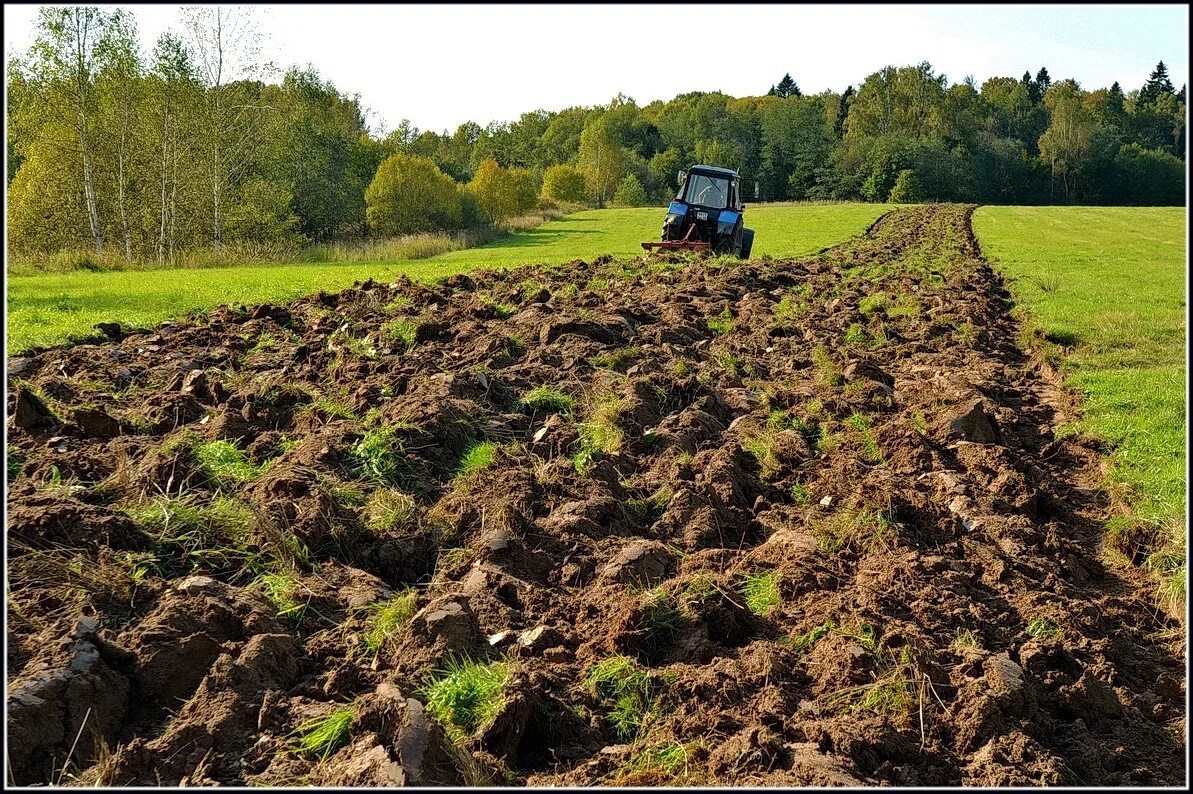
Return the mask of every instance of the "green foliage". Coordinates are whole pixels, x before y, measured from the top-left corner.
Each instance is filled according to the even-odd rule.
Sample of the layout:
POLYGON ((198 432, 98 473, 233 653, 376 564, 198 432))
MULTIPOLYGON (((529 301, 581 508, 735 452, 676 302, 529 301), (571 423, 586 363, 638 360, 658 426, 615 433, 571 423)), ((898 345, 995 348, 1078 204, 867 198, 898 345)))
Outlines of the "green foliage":
POLYGON ((255 466, 248 459, 246 453, 227 440, 218 440, 197 444, 191 449, 196 461, 213 485, 221 489, 233 489, 258 477, 263 470, 264 466, 255 466))
POLYGON ((841 511, 816 523, 812 529, 821 552, 834 553, 850 547, 864 551, 886 544, 895 527, 886 514, 878 511, 849 509, 841 511))
POLYGON ((636 736, 646 721, 654 706, 655 694, 650 675, 628 656, 610 656, 593 664, 585 672, 583 682, 585 688, 607 709, 606 718, 618 739, 626 741, 636 736))
POLYGON ((384 425, 368 430, 350 449, 350 455, 355 462, 359 473, 381 485, 395 485, 411 479, 411 469, 405 458, 405 443, 396 426, 384 425))
POLYGON ((710 331, 717 335, 724 335, 729 333, 733 327, 733 316, 729 307, 727 305, 718 316, 714 318, 707 320, 707 326, 710 331))
POLYGON ((395 596, 369 606, 365 628, 362 638, 362 643, 368 654, 376 654, 388 643, 392 642, 399 631, 408 624, 416 611, 417 599, 417 589, 408 588, 395 596))
POLYGON ((421 690, 428 713, 442 725, 453 740, 462 741, 471 737, 500 711, 504 703, 504 689, 510 673, 509 664, 502 662, 483 664, 479 662, 452 660, 443 669, 429 677, 421 690))
POLYGON ((576 204, 582 204, 587 200, 588 188, 584 174, 573 166, 565 164, 551 166, 544 172, 542 192, 544 197, 558 201, 576 204))
POLYGON ((1031 620, 1026 627, 1026 631, 1029 636, 1043 639, 1055 637, 1059 634, 1059 629, 1054 622, 1046 618, 1040 617, 1031 620))
POLYGON ((793 639, 791 645, 794 650, 807 652, 818 642, 825 637, 836 628, 835 622, 831 621, 826 622, 814 627, 807 632, 793 639))
POLYGON ((256 586, 260 587, 264 596, 275 607, 277 616, 295 619, 300 617, 306 606, 305 602, 300 601, 297 594, 301 586, 293 575, 287 572, 269 572, 260 575, 255 582, 256 586))
POLYGON ((323 716, 309 720, 299 725, 291 735, 295 738, 297 749, 307 755, 324 759, 346 743, 357 716, 357 708, 353 705, 348 705, 337 709, 323 716))
POLYGON ((616 370, 634 361, 641 355, 641 351, 635 347, 625 347, 592 357, 588 360, 594 367, 612 369, 616 370))
POLYGON ((468 184, 467 189, 492 223, 499 224, 532 208, 538 191, 533 188, 533 176, 530 180, 529 203, 526 196, 524 172, 502 168, 494 158, 486 158, 477 168, 472 179, 468 184))
POLYGON ((621 409, 621 399, 615 394, 610 393, 596 400, 595 407, 588 421, 582 422, 577 425, 579 432, 579 449, 572 459, 577 471, 583 471, 590 460, 598 460, 605 456, 619 452, 624 440, 624 433, 616 423, 621 409))
POLYGON ((780 575, 777 571, 766 571, 747 575, 741 585, 740 592, 745 599, 747 607, 753 614, 764 616, 783 601, 779 587, 780 575))
POLYGON ((366 211, 369 226, 378 233, 392 235, 435 230, 459 228, 463 222, 459 191, 455 182, 440 170, 432 159, 396 153, 382 161, 365 193, 366 211))
POLYGON ((649 204, 649 198, 646 191, 638 177, 631 173, 623 178, 613 196, 612 202, 614 206, 627 207, 641 207, 649 204))
POLYGON ((910 169, 901 169, 898 174, 889 196, 888 201, 893 204, 913 204, 922 201, 922 190, 914 170, 910 169))
POLYGON ((418 330, 420 326, 418 322, 409 318, 397 318, 383 323, 381 329, 383 336, 391 342, 404 350, 408 350, 414 347, 418 330))
POLYGON ((556 412, 570 418, 574 408, 574 402, 571 397, 555 389, 545 386, 539 386, 526 393, 521 399, 519 405, 524 410, 531 411, 556 412))
POLYGON ((820 381, 828 385, 838 386, 843 383, 843 378, 839 367, 828 352, 827 348, 822 345, 816 347, 811 354, 812 363, 816 370, 820 381))
POLYGON ((418 524, 418 508, 413 498, 399 490, 383 488, 375 491, 368 501, 365 516, 365 525, 375 533, 395 533, 412 528, 418 524))
POLYGON ((465 477, 483 470, 491 466, 495 460, 498 445, 492 442, 479 442, 472 445, 464 454, 457 469, 457 476, 465 477))

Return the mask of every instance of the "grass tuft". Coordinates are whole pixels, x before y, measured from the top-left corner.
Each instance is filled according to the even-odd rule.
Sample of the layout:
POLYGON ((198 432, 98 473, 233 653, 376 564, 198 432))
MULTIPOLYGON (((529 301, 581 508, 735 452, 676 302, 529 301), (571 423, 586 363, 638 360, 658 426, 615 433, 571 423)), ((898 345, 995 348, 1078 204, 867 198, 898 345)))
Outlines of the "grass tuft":
POLYGON ((378 489, 369 500, 365 514, 365 525, 375 533, 392 533, 416 527, 418 521, 418 507, 413 498, 397 489, 378 489))
POLYGON ((358 712, 353 704, 335 710, 324 716, 312 719, 299 725, 293 733, 298 751, 307 755, 325 759, 333 752, 346 743, 358 712))
POLYGON ((497 446, 494 442, 479 442, 472 445, 465 453, 461 460, 457 470, 457 476, 466 477, 490 467, 495 462, 497 446))
POLYGON ((526 393, 521 399, 519 405, 524 410, 550 412, 556 412, 566 417, 571 416, 574 408, 574 401, 570 396, 558 390, 545 386, 539 386, 526 393))
POLYGON ((462 741, 472 737, 482 726, 496 715, 504 704, 503 692, 511 671, 507 662, 482 663, 470 661, 450 660, 444 669, 429 677, 422 690, 428 712, 442 725, 453 740, 462 741))
POLYGON ((224 440, 196 444, 192 449, 195 459, 212 484, 221 489, 233 489, 258 477, 264 471, 264 466, 255 466, 248 459, 247 454, 231 442, 224 440))
POLYGON ((409 623, 416 611, 417 599, 417 589, 408 588, 392 598, 368 606, 369 613, 361 642, 369 654, 376 654, 388 643, 392 642, 398 632, 409 623))
POLYGON ((747 608, 755 615, 764 616, 781 603, 782 599, 779 586, 780 580, 780 574, 776 571, 770 571, 747 575, 739 589, 746 602, 747 608))

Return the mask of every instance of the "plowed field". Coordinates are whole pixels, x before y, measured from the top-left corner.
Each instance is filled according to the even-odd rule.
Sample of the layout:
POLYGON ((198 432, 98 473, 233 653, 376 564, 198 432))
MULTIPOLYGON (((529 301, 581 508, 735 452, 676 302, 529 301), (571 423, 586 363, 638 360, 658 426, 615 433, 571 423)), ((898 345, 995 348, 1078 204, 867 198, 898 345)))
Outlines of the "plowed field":
POLYGON ((1078 408, 1018 347, 1006 289, 974 243, 968 206, 897 209, 860 237, 807 258, 727 263, 671 258, 610 259, 451 277, 436 285, 365 283, 284 306, 227 307, 128 336, 110 326, 110 342, 44 350, 9 362, 8 631, 9 764, 16 783, 350 785, 440 784, 1033 785, 1178 785, 1185 779, 1182 628, 1156 610, 1145 581, 1102 557, 1101 451, 1089 440, 1053 434, 1078 408))

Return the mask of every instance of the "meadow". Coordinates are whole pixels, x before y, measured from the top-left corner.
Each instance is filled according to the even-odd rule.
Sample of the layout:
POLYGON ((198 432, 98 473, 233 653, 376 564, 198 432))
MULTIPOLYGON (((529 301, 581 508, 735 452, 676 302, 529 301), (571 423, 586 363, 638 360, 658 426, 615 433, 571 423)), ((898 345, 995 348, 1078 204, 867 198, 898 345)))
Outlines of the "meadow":
MULTIPOLYGON (((664 213, 662 208, 586 210, 508 236, 480 247, 452 252, 425 259, 363 263, 288 264, 219 268, 102 272, 78 272, 9 276, 7 300, 7 351, 11 356, 33 348, 57 345, 91 333, 95 323, 117 321, 126 327, 146 327, 187 312, 228 304, 282 303, 319 290, 336 291, 364 279, 387 280, 401 273, 415 280, 428 280, 480 268, 506 268, 526 264, 556 264, 608 254, 626 256, 641 253, 640 242, 658 239, 664 213)), ((885 204, 802 204, 746 208, 747 221, 756 231, 753 255, 792 256, 808 254, 856 235, 889 208, 885 204)))
POLYGON ((1187 428, 1186 419, 1186 212, 1185 208, 980 207, 974 215, 973 226, 986 257, 1009 278, 1019 306, 1040 328, 1057 353, 1068 384, 1084 396, 1084 417, 1067 431, 1078 431, 1103 439, 1112 450, 1110 481, 1132 512, 1112 525, 1112 530, 1128 533, 1160 527, 1170 532, 1169 544, 1159 550, 1155 565, 1175 577, 1170 586, 1184 592, 1187 428))

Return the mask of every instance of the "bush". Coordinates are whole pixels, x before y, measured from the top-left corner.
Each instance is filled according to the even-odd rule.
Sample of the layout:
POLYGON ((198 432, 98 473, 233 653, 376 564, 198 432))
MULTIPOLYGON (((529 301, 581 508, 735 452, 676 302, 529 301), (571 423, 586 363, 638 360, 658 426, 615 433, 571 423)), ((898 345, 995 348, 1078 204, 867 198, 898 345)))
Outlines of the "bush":
POLYGON ((292 209, 292 194, 284 185, 262 179, 250 179, 235 191, 224 218, 224 237, 230 241, 274 242, 298 245, 310 242, 299 232, 299 219, 292 209))
POLYGON ((896 204, 910 204, 922 201, 922 191, 914 170, 910 169, 903 169, 899 173, 891 190, 888 202, 896 204))
POLYGON ((649 199, 646 190, 635 174, 628 174, 621 182, 613 197, 612 203, 617 206, 628 207, 641 207, 649 204, 649 199))
POLYGON ((574 166, 564 164, 553 166, 547 169, 544 175, 542 190, 542 196, 557 201, 575 203, 584 203, 587 198, 588 189, 584 175, 574 166))
POLYGON ((1114 165, 1121 191, 1119 202, 1130 205, 1180 205, 1184 203, 1185 191, 1185 166, 1182 160, 1159 149, 1146 149, 1137 143, 1122 146, 1114 160, 1114 165))
POLYGON ((477 204, 495 225, 519 213, 518 179, 510 171, 499 166, 495 159, 487 158, 478 167, 467 187, 467 193, 474 197, 477 204))
POLYGON ((459 228, 462 222, 462 208, 460 195, 456 183, 439 169, 430 158, 395 153, 382 162, 365 193, 367 219, 370 229, 379 234, 390 235, 459 228))

